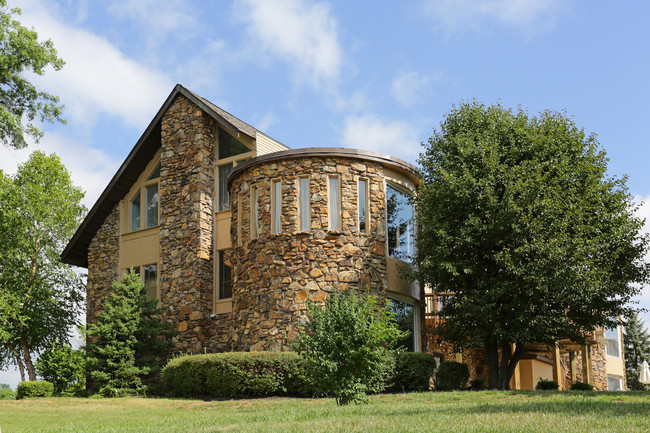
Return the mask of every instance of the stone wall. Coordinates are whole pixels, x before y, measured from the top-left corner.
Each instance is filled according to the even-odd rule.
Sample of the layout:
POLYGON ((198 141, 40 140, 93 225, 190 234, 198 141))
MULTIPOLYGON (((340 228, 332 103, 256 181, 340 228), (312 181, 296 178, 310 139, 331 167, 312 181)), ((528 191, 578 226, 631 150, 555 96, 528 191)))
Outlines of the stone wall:
POLYGON ((364 288, 384 299, 387 290, 385 228, 385 184, 382 164, 360 159, 340 157, 304 157, 264 162, 245 169, 234 178, 231 189, 233 215, 232 219, 233 311, 233 333, 232 350, 289 350, 288 341, 295 337, 296 325, 305 320, 307 299, 322 302, 333 289, 364 288), (327 184, 329 175, 339 176, 341 185, 341 230, 328 231, 328 205, 327 184), (357 183, 359 176, 369 180, 370 233, 359 233, 357 226, 357 183), (298 233, 298 179, 302 176, 310 176, 310 231, 298 233), (271 180, 282 180, 282 201, 281 234, 271 234, 271 180), (258 189, 259 238, 251 239, 251 224, 250 193, 252 185, 258 189))
POLYGON ((97 232, 89 245, 88 254, 87 298, 86 323, 95 323, 97 316, 103 309, 102 302, 110 294, 113 282, 117 281, 119 277, 120 218, 119 204, 113 209, 97 232))
POLYGON ((213 204, 215 189, 215 164, 216 122, 199 108, 180 94, 162 117, 160 200, 160 292, 161 304, 167 306, 166 319, 178 324, 177 348, 184 352, 201 352, 204 347, 213 346, 207 341, 215 336, 214 323, 209 317, 213 301, 213 204))

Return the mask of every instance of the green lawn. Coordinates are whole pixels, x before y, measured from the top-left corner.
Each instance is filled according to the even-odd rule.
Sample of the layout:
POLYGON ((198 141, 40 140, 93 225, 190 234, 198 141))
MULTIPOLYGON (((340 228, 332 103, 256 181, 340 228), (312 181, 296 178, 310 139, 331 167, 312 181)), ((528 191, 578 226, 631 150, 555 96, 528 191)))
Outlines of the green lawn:
POLYGON ((564 392, 491 392, 422 393, 372 396, 369 405, 337 407, 332 399, 304 399, 278 398, 220 401, 127 398, 117 399, 90 399, 56 398, 15 401, 0 400, 0 426, 2 433, 21 432, 221 432, 225 431, 260 432, 441 432, 645 432, 650 431, 650 393, 564 392))

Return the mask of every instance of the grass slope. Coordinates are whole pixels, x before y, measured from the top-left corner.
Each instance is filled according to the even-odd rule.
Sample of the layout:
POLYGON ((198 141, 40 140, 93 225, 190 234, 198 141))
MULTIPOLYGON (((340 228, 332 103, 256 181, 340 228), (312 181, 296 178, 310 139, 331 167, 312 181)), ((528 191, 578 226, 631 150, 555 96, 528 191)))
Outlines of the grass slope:
POLYGON ((212 401, 132 398, 114 399, 90 399, 56 398, 13 401, 0 400, 0 426, 2 433, 21 432, 139 432, 277 432, 452 432, 609 432, 650 432, 650 393, 564 392, 529 392, 521 391, 499 392, 480 392, 424 393, 372 396, 369 405, 337 407, 332 399, 305 399, 275 398, 246 400, 212 401))

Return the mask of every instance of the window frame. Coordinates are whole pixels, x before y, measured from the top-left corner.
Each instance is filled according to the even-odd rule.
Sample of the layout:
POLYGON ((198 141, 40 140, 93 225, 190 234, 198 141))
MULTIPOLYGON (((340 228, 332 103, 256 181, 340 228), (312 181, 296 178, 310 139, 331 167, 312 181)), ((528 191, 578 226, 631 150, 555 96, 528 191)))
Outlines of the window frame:
POLYGON ((217 271, 216 294, 215 298, 217 302, 222 301, 231 300, 232 298, 233 281, 232 274, 232 266, 225 265, 225 250, 217 250, 217 271), (222 286, 223 282, 222 273, 222 267, 228 267, 230 270, 230 297, 222 297, 222 286))
POLYGON ((621 358, 621 348, 622 350, 620 331, 620 324, 616 324, 618 325, 614 328, 610 328, 606 327, 604 329, 604 335, 606 343, 606 356, 617 358, 621 358), (610 342, 616 342, 616 354, 610 354, 610 342), (616 334, 616 339, 608 338, 608 332, 616 334))
POLYGON ((370 234, 370 216, 369 193, 370 190, 369 185, 370 182, 368 178, 363 177, 359 177, 357 181, 357 229, 360 234, 370 234), (361 195, 362 189, 365 197, 365 205, 363 210, 364 212, 365 222, 364 220, 365 226, 362 231, 361 224, 361 213, 362 209, 361 200, 361 195), (362 181, 365 185, 365 187, 361 187, 362 181))
POLYGON ((417 353, 421 352, 421 343, 420 314, 420 304, 417 300, 392 292, 387 292, 386 297, 391 300, 405 303, 409 305, 413 308, 413 334, 411 335, 413 346, 413 352, 417 353))
MULTIPOLYGON (((228 131, 222 127, 218 126, 219 129, 223 130, 223 133, 227 134, 238 141, 250 151, 219 159, 219 132, 215 140, 215 202, 215 212, 222 212, 231 211, 232 205, 232 200, 229 198, 229 206, 224 209, 219 209, 221 202, 221 194, 220 189, 221 182, 220 171, 220 167, 231 164, 233 170, 241 163, 255 156, 255 150, 250 143, 247 143, 234 136, 228 131)), ((227 183, 227 178, 223 180, 227 183)))
POLYGON ((134 269, 139 276, 146 289, 146 286, 144 268, 150 266, 156 266, 156 294, 155 299, 160 301, 160 281, 159 262, 154 262, 152 263, 139 264, 127 267, 122 270, 122 275, 129 273, 131 269, 134 269))
POLYGON ((258 186, 253 184, 250 188, 250 233, 251 239, 257 239, 259 236, 259 201, 258 186))
POLYGON ((279 177, 270 181, 270 198, 271 204, 270 208, 271 216, 271 233, 276 235, 282 233, 282 181, 279 177))
POLYGON ((160 225, 160 181, 161 177, 150 178, 160 165, 161 161, 157 158, 151 161, 155 163, 145 172, 147 175, 144 181, 133 191, 129 197, 126 208, 128 215, 126 222, 125 233, 132 233, 157 227, 160 225), (147 189, 156 184, 156 224, 148 226, 147 211, 147 189), (133 207, 136 197, 139 197, 139 228, 133 230, 133 207))
POLYGON ((298 207, 297 232, 307 232, 311 230, 311 181, 310 176, 299 176, 297 180, 298 202, 298 207), (306 200, 303 200, 303 195, 304 185, 302 184, 306 179, 307 187, 306 189, 307 193, 306 200), (306 217, 305 223, 303 226, 303 218, 306 217))
MULTIPOLYGON (((399 257, 398 255, 391 255, 390 252, 391 248, 389 236, 390 236, 389 232, 390 228, 388 218, 388 211, 389 187, 397 192, 411 197, 414 196, 415 192, 401 184, 387 178, 385 181, 385 203, 384 203, 386 211, 384 216, 386 231, 386 256, 389 257, 406 262, 403 257, 399 257)), ((412 204, 410 204, 411 210, 411 231, 410 237, 413 241, 407 242, 407 255, 410 257, 414 257, 417 248, 416 241, 415 210, 412 204)), ((399 250, 401 248, 399 243, 392 248, 399 250)), ((396 236, 396 241, 399 242, 399 236, 396 236)))

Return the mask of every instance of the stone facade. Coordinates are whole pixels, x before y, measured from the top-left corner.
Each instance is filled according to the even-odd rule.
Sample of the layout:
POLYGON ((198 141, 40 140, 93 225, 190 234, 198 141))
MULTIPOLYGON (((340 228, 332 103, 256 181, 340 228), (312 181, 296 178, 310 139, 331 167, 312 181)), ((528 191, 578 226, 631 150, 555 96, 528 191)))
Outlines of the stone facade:
POLYGON ((213 323, 209 318, 213 300, 214 261, 213 256, 213 206, 215 190, 216 122, 202 110, 180 94, 162 117, 160 197, 160 303, 167 307, 166 319, 178 324, 178 335, 176 343, 179 350, 186 352, 200 352, 209 345, 208 341, 214 337, 213 323))
POLYGON ((386 271, 385 188, 384 167, 380 163, 354 158, 301 156, 303 157, 268 161, 246 167, 233 174, 231 189, 233 215, 231 229, 233 250, 231 256, 233 275, 233 350, 289 350, 288 341, 294 338, 296 325, 304 321, 308 299, 321 303, 332 290, 350 288, 368 290, 384 299, 388 287, 386 271), (328 180, 331 175, 340 178, 341 198, 341 230, 329 231, 328 180), (370 229, 368 233, 359 233, 357 212, 358 200, 357 182, 360 177, 368 180, 369 189, 370 229), (309 217, 310 231, 299 232, 299 178, 309 176, 310 213, 309 217), (281 181, 282 198, 281 233, 273 234, 271 228, 271 183, 274 179, 281 181), (251 230, 251 189, 256 188, 258 200, 258 238, 253 238, 251 230))
POLYGON ((120 222, 119 206, 115 206, 92 240, 88 250, 88 257, 87 295, 86 300, 87 304, 86 317, 88 323, 94 322, 99 314, 103 309, 103 301, 111 292, 112 283, 118 279, 119 275, 120 222))

